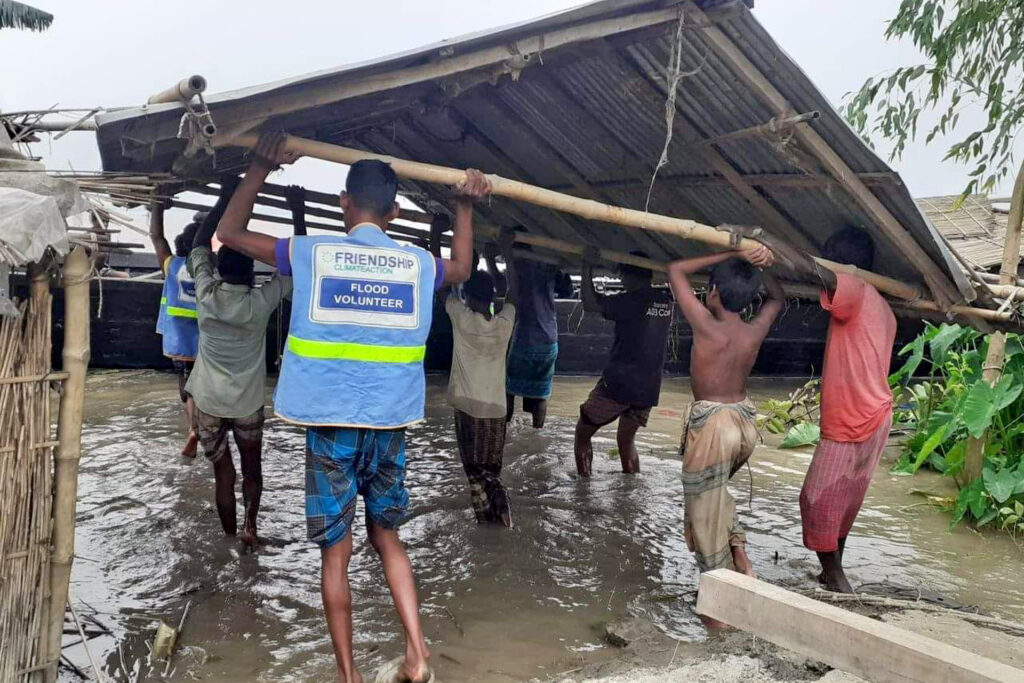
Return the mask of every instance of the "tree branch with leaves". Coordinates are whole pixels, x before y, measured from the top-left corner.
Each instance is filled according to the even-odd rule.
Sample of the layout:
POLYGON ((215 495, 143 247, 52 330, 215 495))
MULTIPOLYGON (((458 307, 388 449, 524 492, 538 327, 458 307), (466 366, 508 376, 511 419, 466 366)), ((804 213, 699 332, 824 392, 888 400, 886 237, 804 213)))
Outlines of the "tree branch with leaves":
POLYGON ((963 194, 990 192, 1014 171, 1013 145, 1024 122, 1024 92, 1021 67, 1024 62, 1024 2, 1017 0, 902 0, 895 17, 889 22, 885 35, 889 39, 910 39, 925 57, 921 63, 901 67, 886 75, 869 78, 857 93, 852 94, 842 111, 848 120, 862 135, 879 134, 894 143, 893 158, 900 158, 908 143, 918 137, 923 112, 936 112, 939 119, 928 127, 924 142, 929 143, 939 136, 953 135, 959 138, 948 148, 945 159, 972 165, 963 194), (980 126, 966 126, 961 119, 963 108, 974 105, 981 107, 987 120, 980 126))

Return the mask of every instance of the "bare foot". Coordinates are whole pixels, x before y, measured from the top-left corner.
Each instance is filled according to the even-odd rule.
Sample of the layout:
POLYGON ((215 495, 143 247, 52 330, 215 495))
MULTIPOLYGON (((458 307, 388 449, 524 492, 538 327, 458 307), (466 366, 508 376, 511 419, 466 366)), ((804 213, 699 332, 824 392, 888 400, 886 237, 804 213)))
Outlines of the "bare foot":
POLYGON ((744 574, 752 578, 757 578, 752 564, 745 550, 742 546, 732 546, 733 561, 737 572, 744 574))
POLYGON ((826 590, 833 592, 850 594, 855 593, 844 572, 841 570, 837 573, 823 572, 822 578, 821 582, 826 590))
POLYGON ((255 550, 258 544, 258 538, 255 529, 251 529, 245 526, 238 536, 240 541, 250 549, 255 550))
POLYGON ((187 440, 181 452, 181 456, 189 458, 194 458, 197 456, 198 436, 194 430, 190 430, 187 440))
POLYGON ((432 672, 429 665, 429 651, 423 642, 420 647, 416 648, 409 644, 407 645, 404 659, 398 673, 397 681, 401 683, 425 683, 432 679, 432 672))
POLYGON ((364 683, 364 680, 359 672, 354 671, 351 678, 347 678, 342 671, 339 670, 338 675, 338 683, 364 683))

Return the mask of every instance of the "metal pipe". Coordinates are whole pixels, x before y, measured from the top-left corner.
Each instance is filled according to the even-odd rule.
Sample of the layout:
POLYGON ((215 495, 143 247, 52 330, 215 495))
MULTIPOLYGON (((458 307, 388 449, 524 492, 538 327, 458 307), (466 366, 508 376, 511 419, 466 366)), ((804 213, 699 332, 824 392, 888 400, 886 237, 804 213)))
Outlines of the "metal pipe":
POLYGON ((207 86, 207 80, 202 76, 197 74, 182 80, 174 85, 159 93, 150 97, 146 103, 153 104, 179 102, 188 102, 195 96, 203 92, 207 86))

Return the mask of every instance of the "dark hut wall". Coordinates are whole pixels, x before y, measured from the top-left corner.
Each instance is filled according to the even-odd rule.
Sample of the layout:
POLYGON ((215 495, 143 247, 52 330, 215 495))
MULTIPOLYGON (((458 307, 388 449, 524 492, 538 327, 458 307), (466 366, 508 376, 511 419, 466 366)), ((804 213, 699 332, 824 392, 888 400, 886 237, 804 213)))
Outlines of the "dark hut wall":
MULTIPOLYGON (((92 346, 91 368, 143 368, 170 369, 170 362, 162 355, 160 337, 154 333, 161 289, 158 283, 104 280, 102 284, 102 317, 97 317, 101 300, 100 287, 95 281, 91 288, 93 314, 90 327, 92 346)), ((763 346, 754 369, 755 374, 771 376, 805 376, 820 373, 828 321, 827 315, 818 305, 791 300, 786 310, 773 327, 763 346)), ((558 301, 559 355, 556 369, 559 374, 597 375, 602 372, 613 341, 613 325, 594 314, 583 314, 581 301, 558 301)), ((447 372, 451 363, 452 335, 450 321, 441 306, 436 306, 424 367, 431 372, 447 372)), ((692 338, 690 328, 677 316, 672 327, 665 373, 671 375, 688 375, 692 338)), ((290 309, 287 302, 281 310, 270 321, 267 330, 267 370, 276 374, 279 343, 286 333, 290 309)), ((54 290, 54 366, 59 368, 63 336, 62 289, 54 290)), ((900 318, 896 351, 917 335, 922 325, 912 319, 900 318)), ((24 281, 15 280, 15 296, 25 295, 24 281)))

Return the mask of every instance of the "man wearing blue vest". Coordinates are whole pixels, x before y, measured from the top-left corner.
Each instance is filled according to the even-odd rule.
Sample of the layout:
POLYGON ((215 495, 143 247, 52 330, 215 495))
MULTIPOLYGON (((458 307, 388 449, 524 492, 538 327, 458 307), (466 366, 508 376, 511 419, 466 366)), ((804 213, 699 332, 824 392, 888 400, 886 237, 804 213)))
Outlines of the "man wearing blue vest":
POLYGON ((198 329, 194 282, 187 270, 186 261, 191 250, 195 233, 206 216, 205 212, 196 212, 192 221, 175 239, 175 250, 173 254, 164 233, 164 203, 154 200, 150 207, 151 215, 149 234, 165 277, 156 331, 162 336, 162 353, 171 360, 178 379, 179 395, 184 405, 189 427, 189 434, 181 455, 188 457, 196 457, 198 440, 193 421, 194 404, 184 388, 198 352, 198 329))
POLYGON ((472 202, 489 194, 490 184, 479 171, 467 170, 467 180, 455 189, 458 198, 450 259, 438 259, 422 248, 401 245, 384 233, 398 214, 397 179, 391 167, 379 161, 360 161, 351 167, 340 200, 349 234, 300 237, 280 240, 246 229, 256 196, 271 170, 298 157, 284 149, 286 135, 265 133, 253 150, 251 165, 218 225, 217 236, 224 245, 278 268, 282 275, 292 274, 294 289, 290 328, 275 397, 275 411, 282 419, 308 427, 306 447, 306 510, 308 535, 321 549, 323 602, 337 662, 339 682, 362 683, 352 657, 351 595, 347 576, 357 495, 364 497, 369 541, 379 555, 406 636, 405 655, 389 663, 382 680, 433 681, 418 611, 418 601, 411 565, 396 529, 406 516, 409 495, 405 489, 405 428, 424 419, 425 385, 422 363, 431 322, 433 293, 446 284, 457 284, 470 278, 472 258, 472 202))

